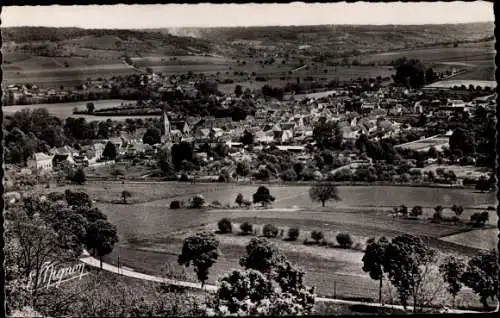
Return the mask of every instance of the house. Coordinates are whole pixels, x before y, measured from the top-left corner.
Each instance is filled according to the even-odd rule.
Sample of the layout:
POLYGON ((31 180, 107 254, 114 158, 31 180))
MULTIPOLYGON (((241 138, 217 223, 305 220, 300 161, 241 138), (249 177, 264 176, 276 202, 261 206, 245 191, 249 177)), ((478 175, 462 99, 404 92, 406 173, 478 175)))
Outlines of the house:
POLYGON ((270 143, 274 141, 274 134, 271 130, 271 134, 269 134, 261 130, 260 130, 256 132, 255 131, 254 138, 255 142, 260 143, 270 143))
POLYGON ((96 160, 100 160, 102 158, 102 154, 103 154, 105 148, 105 144, 101 143, 97 143, 93 144, 93 149, 95 153, 96 160))
POLYGON ((117 152, 122 153, 123 153, 123 151, 122 147, 124 143, 122 139, 123 138, 116 137, 112 137, 114 138, 109 138, 108 141, 115 145, 117 152))
POLYGON ((73 158, 72 154, 55 154, 52 160, 52 164, 54 169, 63 169, 67 167, 75 165, 75 162, 73 158))
POLYGON ((53 157, 52 155, 48 155, 40 152, 41 153, 36 153, 34 154, 28 159, 27 164, 28 168, 35 171, 52 171, 53 165, 53 157))
POLYGON ((189 136, 191 132, 191 130, 189 126, 187 121, 172 121, 171 124, 171 129, 173 130, 177 130, 181 132, 183 136, 189 136))

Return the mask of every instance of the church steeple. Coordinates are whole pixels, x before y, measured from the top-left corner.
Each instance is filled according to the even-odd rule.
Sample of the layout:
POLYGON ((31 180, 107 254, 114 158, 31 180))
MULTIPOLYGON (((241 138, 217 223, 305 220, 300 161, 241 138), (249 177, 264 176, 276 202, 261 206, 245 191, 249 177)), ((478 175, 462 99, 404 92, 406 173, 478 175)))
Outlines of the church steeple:
POLYGON ((163 119, 164 131, 163 140, 165 144, 168 148, 171 148, 172 144, 171 130, 170 123, 167 113, 164 110, 163 115, 163 119))

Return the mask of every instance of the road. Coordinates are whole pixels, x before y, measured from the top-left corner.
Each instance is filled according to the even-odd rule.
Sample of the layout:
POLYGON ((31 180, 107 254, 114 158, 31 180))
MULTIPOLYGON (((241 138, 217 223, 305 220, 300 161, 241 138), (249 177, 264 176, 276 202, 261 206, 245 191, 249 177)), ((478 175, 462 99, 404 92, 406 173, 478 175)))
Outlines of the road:
MULTIPOLYGON (((217 291, 217 286, 213 285, 205 285, 202 289, 201 284, 191 282, 175 280, 157 276, 150 275, 138 272, 128 268, 119 267, 103 262, 102 265, 102 269, 106 271, 129 277, 144 280, 168 284, 171 285, 209 291, 217 291)), ((387 304, 383 305, 379 303, 371 303, 356 301, 351 301, 321 297, 316 297, 316 301, 321 302, 336 303, 350 305, 359 305, 373 307, 382 307, 392 309, 404 310, 403 306, 397 305, 391 305, 387 304)), ((99 260, 93 257, 89 256, 88 252, 84 252, 83 256, 79 260, 88 266, 100 268, 100 264, 99 260)), ((474 313, 478 314, 480 312, 474 311, 461 310, 453 309, 449 309, 448 313, 474 313)), ((413 306, 408 306, 407 309, 409 311, 413 310, 413 306)))

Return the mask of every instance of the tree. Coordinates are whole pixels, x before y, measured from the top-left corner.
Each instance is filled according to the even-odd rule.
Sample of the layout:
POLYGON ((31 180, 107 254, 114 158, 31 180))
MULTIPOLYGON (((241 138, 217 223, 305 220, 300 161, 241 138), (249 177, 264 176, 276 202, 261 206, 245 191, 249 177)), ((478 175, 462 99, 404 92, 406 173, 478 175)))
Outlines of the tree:
POLYGON ((241 230, 243 235, 247 235, 252 234, 253 230, 253 226, 249 222, 245 222, 240 225, 240 230, 241 230))
POLYGON ((171 201, 170 205, 170 209, 178 209, 182 206, 181 205, 180 201, 176 200, 172 200, 174 201, 171 201))
POLYGON ((218 223, 218 226, 219 232, 223 234, 230 233, 232 232, 232 224, 230 220, 226 218, 222 218, 218 223))
POLYGON ((75 173, 72 179, 72 181, 76 183, 81 185, 85 183, 86 179, 85 173, 84 172, 82 168, 79 168, 75 173))
POLYGON ((217 260, 219 256, 219 243, 214 234, 206 231, 200 231, 191 236, 188 237, 184 240, 181 254, 178 259, 179 264, 188 267, 192 264, 198 279, 201 283, 203 287, 208 277, 209 269, 217 260))
POLYGON ((320 121, 314 126, 313 133, 313 138, 316 142, 316 145, 321 148, 332 149, 340 149, 343 139, 343 134, 341 129, 339 125, 335 122, 330 122, 320 121))
POLYGON ((240 140, 244 145, 253 145, 254 143, 254 136, 250 131, 246 130, 245 130, 240 140))
POLYGON ((172 147, 171 152, 172 162, 176 170, 180 170, 182 168, 183 162, 193 162, 193 147, 191 143, 186 142, 182 142, 179 144, 174 144, 172 147))
POLYGON ((253 195, 253 203, 256 204, 256 203, 260 203, 264 206, 266 206, 271 203, 275 201, 275 197, 272 196, 268 188, 264 186, 260 186, 257 190, 253 195))
POLYGON ((428 68, 426 71, 425 76, 425 81, 427 84, 435 82, 437 79, 438 81, 438 77, 437 75, 432 68, 428 68))
POLYGON ((284 181, 294 181, 297 179, 297 175, 294 169, 291 168, 286 170, 281 174, 281 179, 284 181))
POLYGON ((244 198, 242 194, 240 193, 239 192, 235 200, 235 203, 238 204, 238 205, 241 209, 242 203, 243 205, 244 198))
POLYGON ((235 86, 235 90, 234 92, 237 97, 239 97, 243 94, 243 90, 241 85, 237 85, 235 86))
POLYGON ((315 230, 311 232, 311 238, 318 244, 324 237, 324 236, 323 232, 316 230, 315 230))
POLYGON ((95 106, 93 102, 89 102, 86 105, 87 111, 90 115, 91 114, 94 112, 95 106))
POLYGON ((339 195, 338 194, 338 190, 336 186, 332 184, 327 184, 321 183, 312 186, 309 191, 309 195, 312 200, 321 202, 323 207, 325 206, 326 201, 331 200, 340 201, 341 199, 339 195))
POLYGON ((269 238, 273 238, 277 237, 278 233, 278 228, 275 226, 271 224, 267 224, 263 226, 262 232, 265 237, 269 238))
POLYGON ((123 190, 121 194, 122 199, 124 204, 126 204, 126 202, 127 198, 132 197, 132 195, 129 191, 125 190, 123 190))
POLYGON ((98 256, 100 261, 100 266, 102 270, 102 257, 112 252, 114 244, 118 242, 118 239, 116 226, 110 223, 105 220, 99 219, 94 222, 90 223, 87 229, 87 233, 85 241, 86 246, 93 254, 98 256))
POLYGON ((377 242, 375 239, 369 241, 362 259, 363 265, 363 271, 368 272, 371 279, 379 281, 379 302, 382 303, 382 289, 384 276, 384 272, 383 267, 386 247, 389 242, 385 237, 381 237, 377 242))
POLYGON ((298 228, 294 227, 288 229, 288 240, 292 241, 296 241, 298 238, 300 234, 300 230, 298 228))
POLYGON ((152 145, 161 143, 161 133, 160 129, 156 128, 148 128, 145 133, 143 137, 143 142, 147 144, 152 145))
POLYGON ((405 234, 394 238, 386 247, 383 267, 389 278, 392 284, 397 289, 401 303, 405 309, 411 296, 413 299, 414 312, 416 312, 419 305, 419 295, 425 274, 424 268, 434 261, 435 252, 431 249, 424 245, 420 238, 405 234))
POLYGON ((456 128, 452 134, 449 139, 450 150, 454 153, 458 151, 463 155, 474 155, 476 147, 473 132, 466 130, 462 128, 456 128))
POLYGON ((475 185, 476 190, 478 190, 482 193, 491 189, 491 185, 487 178, 483 176, 481 176, 476 183, 476 187, 475 185))
POLYGON ((246 247, 246 255, 241 258, 239 263, 243 267, 247 269, 252 269, 257 270, 265 274, 270 274, 273 269, 277 266, 285 261, 285 256, 278 250, 276 246, 266 239, 264 238, 252 238, 248 245, 246 247))
POLYGON ((250 167, 247 161, 240 161, 237 163, 236 170, 237 175, 245 177, 246 176, 250 173, 250 167))
POLYGON ((339 233, 338 235, 337 233, 336 239, 339 244, 342 248, 349 248, 352 246, 353 242, 352 237, 347 233, 339 233))
POLYGON ((442 220, 443 219, 443 215, 442 214, 443 210, 444 210, 442 206, 439 205, 434 208, 435 212, 433 215, 433 220, 438 222, 442 220))
POLYGON ((109 142, 107 142, 102 154, 102 158, 103 157, 107 159, 112 160, 116 159, 117 156, 117 152, 116 147, 113 143, 109 142))
POLYGON ((490 296, 493 300, 498 297, 498 273, 499 269, 498 264, 498 255, 496 250, 492 250, 489 252, 476 256, 469 260, 466 271, 462 275, 462 281, 464 285, 472 289, 475 293, 479 295, 482 303, 487 310, 489 307, 487 300, 490 296))
POLYGON ((198 209, 202 208, 205 204, 205 198, 201 195, 194 195, 190 200, 188 206, 191 208, 198 209))
POLYGON ((411 211, 410 214, 411 216, 416 217, 421 216, 423 213, 423 208, 420 206, 414 206, 411 211))
POLYGON ((453 205, 451 208, 451 209, 455 214, 457 217, 461 216, 464 210, 462 206, 458 205, 453 205))
POLYGON ((303 274, 288 263, 279 268, 280 276, 273 279, 256 270, 249 269, 244 271, 236 270, 224 276, 219 282, 219 287, 215 296, 215 299, 211 305, 208 315, 214 315, 223 316, 232 315, 255 316, 261 315, 270 316, 299 316, 311 314, 314 304, 314 289, 308 289, 303 283, 303 274), (294 277, 294 280, 287 280, 288 277, 294 277))
POLYGON ((462 260, 453 256, 449 256, 442 263, 439 268, 445 282, 446 282, 448 291, 453 297, 453 306, 455 306, 455 300, 456 296, 461 289, 462 285, 462 276, 465 271, 466 265, 462 260))
POLYGON ((405 56, 393 62, 393 65, 396 71, 394 78, 395 83, 403 85, 410 88, 421 88, 425 83, 425 68, 423 64, 418 60, 412 59, 408 60, 405 56))

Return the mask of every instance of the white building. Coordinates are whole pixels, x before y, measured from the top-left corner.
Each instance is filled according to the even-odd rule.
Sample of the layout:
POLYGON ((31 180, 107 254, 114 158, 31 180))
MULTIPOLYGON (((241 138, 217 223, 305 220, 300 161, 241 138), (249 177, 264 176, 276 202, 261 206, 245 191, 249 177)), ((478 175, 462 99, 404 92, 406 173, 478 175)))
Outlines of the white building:
POLYGON ((54 156, 50 156, 43 153, 35 153, 32 157, 28 159, 27 164, 29 169, 36 171, 51 171, 53 166, 52 160, 54 156))

